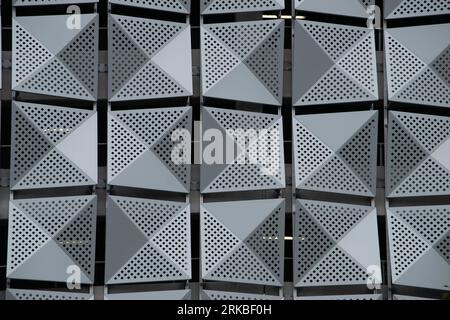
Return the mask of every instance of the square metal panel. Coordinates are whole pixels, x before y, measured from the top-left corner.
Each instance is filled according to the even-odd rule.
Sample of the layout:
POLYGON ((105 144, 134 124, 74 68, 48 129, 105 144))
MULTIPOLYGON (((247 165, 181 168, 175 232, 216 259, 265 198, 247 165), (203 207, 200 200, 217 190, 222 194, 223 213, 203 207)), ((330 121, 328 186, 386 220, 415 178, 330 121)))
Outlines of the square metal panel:
POLYGON ((284 279, 284 246, 285 224, 285 200, 281 199, 225 202, 203 204, 201 208, 201 247, 202 279, 214 281, 242 283, 277 286, 282 286, 284 279))
POLYGON ((10 182, 12 190, 17 190, 96 185, 98 180, 97 139, 97 113, 89 110, 41 105, 12 101, 12 141, 10 182))
POLYGON ((208 97, 242 101, 272 105, 281 105, 283 96, 283 71, 284 49, 284 21, 279 20, 213 24, 203 25, 201 43, 203 96, 208 97))
POLYGON ((342 204, 338 203, 298 200, 296 204, 296 210, 294 216, 294 287, 335 286, 381 284, 381 267, 376 208, 370 207, 342 204), (368 273, 372 271, 380 271, 372 276, 368 273))
POLYGON ((374 197, 376 193, 377 163, 378 116, 376 111, 339 113, 295 116, 293 125, 294 131, 295 180, 297 189, 347 194, 374 197))
POLYGON ((369 300, 383 300, 383 295, 381 294, 362 294, 358 295, 338 295, 316 296, 305 296, 297 297, 296 301, 297 300, 302 300, 323 301, 331 300, 336 301, 351 301, 358 300, 362 301, 369 300))
POLYGON ((205 194, 210 193, 278 189, 286 188, 285 176, 283 136, 283 127, 282 116, 269 114, 210 108, 205 107, 202 111, 202 128, 204 137, 211 135, 216 138, 215 143, 203 142, 203 153, 204 161, 201 167, 201 192, 205 194), (207 162, 207 157, 218 152, 223 152, 223 157, 207 162), (222 141, 224 145, 217 143, 217 141, 222 141), (234 148, 226 148, 231 144, 234 148))
POLYGON ((76 197, 46 198, 10 201, 9 216, 8 250, 7 269, 7 278, 25 280, 61 282, 66 283, 70 276, 75 275, 70 268, 79 268, 80 282, 84 284, 92 284, 94 280, 97 200, 95 196, 80 196, 76 197))
POLYGON ((60 5, 65 4, 70 5, 77 4, 92 3, 96 3, 99 1, 97 0, 13 0, 13 6, 33 6, 56 5, 60 5))
POLYGON ((108 75, 109 97, 111 102, 119 101, 152 99, 174 97, 185 97, 193 95, 191 40, 191 29, 189 24, 146 19, 134 17, 115 15, 109 15, 109 71, 108 75))
POLYGON ((414 287, 426 288, 450 291, 450 206, 425 206, 423 207, 403 207, 389 208, 388 213, 389 239, 391 266, 391 272, 393 280, 393 284, 414 287))
POLYGON ((371 11, 368 11, 368 7, 375 4, 375 0, 332 0, 334 1, 326 0, 295 0, 296 10, 301 10, 321 13, 328 14, 340 15, 345 16, 351 16, 363 18, 367 18, 371 15, 371 11))
POLYGON ((389 112, 388 160, 386 188, 386 195, 391 198, 400 197, 450 195, 450 118, 429 115, 399 112, 389 112))
POLYGON ((278 296, 272 296, 260 294, 253 294, 245 293, 229 292, 221 291, 205 290, 201 290, 201 300, 207 300, 230 301, 262 301, 267 300, 269 301, 282 300, 282 298, 278 296))
POLYGON ((65 300, 94 300, 94 297, 92 295, 83 293, 65 292, 34 290, 12 289, 6 289, 6 300, 26 300, 24 301, 31 300, 50 301, 65 300))
POLYGON ((412 27, 396 28, 387 29, 385 33, 387 71, 387 77, 389 93, 389 100, 399 102, 418 104, 433 106, 450 107, 450 36, 450 24, 441 24, 437 25, 425 25, 412 27))
POLYGON ((214 14, 237 13, 240 12, 248 12, 276 10, 283 10, 285 7, 285 0, 204 0, 200 2, 201 6, 201 12, 203 15, 214 14))
POLYGON ((293 69, 293 102, 294 106, 316 105, 351 102, 376 101, 379 97, 375 40, 375 33, 373 29, 358 27, 308 21, 296 21, 295 26, 295 39, 293 69))
POLYGON ((180 13, 188 14, 190 12, 191 4, 191 0, 109 0, 110 3, 145 8, 149 9, 166 11, 180 13))
MULTIPOLYGON (((190 175, 191 167, 190 163, 177 163, 178 159, 173 159, 172 154, 179 142, 172 139, 181 130, 191 135, 192 127, 192 107, 177 108, 152 109, 125 111, 115 111, 109 113, 108 138, 108 181, 110 185, 186 193, 190 191, 190 175)), ((191 154, 191 144, 189 139, 186 144, 187 153, 191 154)), ((190 162, 190 156, 186 155, 190 162)))
POLYGON ((153 301, 157 300, 164 301, 172 301, 191 300, 191 296, 192 294, 191 290, 173 290, 169 291, 163 291, 141 292, 137 292, 109 294, 105 295, 105 300, 120 301, 153 301))
POLYGON ((112 196, 108 198, 106 233, 105 283, 109 285, 114 284, 125 284, 159 282, 191 279, 191 239, 190 216, 190 205, 185 203, 170 202, 112 196))
POLYGON ((81 14, 81 29, 69 29, 66 22, 70 19, 70 15, 34 16, 23 16, 13 18, 13 52, 12 89, 16 91, 92 101, 97 100, 98 84, 98 43, 99 19, 97 14, 81 14))
POLYGON ((427 16, 436 15, 450 14, 450 2, 447 0, 384 0, 384 10, 386 19, 394 19, 416 17, 423 17, 427 16))

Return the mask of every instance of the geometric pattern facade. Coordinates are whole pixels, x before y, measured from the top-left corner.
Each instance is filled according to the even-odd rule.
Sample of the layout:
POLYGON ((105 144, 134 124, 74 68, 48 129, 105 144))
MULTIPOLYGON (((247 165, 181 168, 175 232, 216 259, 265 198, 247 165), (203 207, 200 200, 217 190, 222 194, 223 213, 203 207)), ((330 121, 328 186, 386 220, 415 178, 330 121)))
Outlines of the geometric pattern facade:
POLYGON ((68 292, 45 291, 37 290, 29 290, 11 289, 7 289, 6 294, 6 300, 15 300, 30 301, 34 300, 39 301, 57 301, 62 300, 75 301, 90 300, 94 300, 93 296, 89 294, 68 292))
POLYGON ((388 197, 404 197, 450 195, 450 118, 437 116, 391 111, 389 115, 389 138, 387 175, 386 192, 388 197))
POLYGON ((109 113, 108 144, 108 184, 116 186, 120 186, 185 193, 189 193, 190 187, 190 161, 191 145, 190 140, 180 152, 181 160, 174 159, 172 153, 174 149, 179 143, 173 139, 174 135, 178 136, 178 132, 187 132, 191 135, 192 125, 192 107, 183 107, 181 108, 149 109, 125 111, 115 111, 109 113), (189 164, 184 162, 189 159, 189 164))
POLYGON ((285 199, 272 199, 270 200, 242 201, 203 204, 201 211, 201 242, 202 280, 277 286, 283 286, 284 276, 284 263, 285 199))
POLYGON ((202 26, 201 54, 202 58, 202 77, 203 95, 207 97, 234 100, 271 105, 281 105, 283 96, 283 69, 284 35, 284 20, 270 20, 268 21, 258 21, 234 23, 210 24, 202 26))
POLYGON ((230 301, 256 301, 273 300, 271 301, 278 300, 282 299, 278 296, 272 296, 260 294, 236 293, 232 292, 218 291, 206 290, 202 290, 201 295, 201 300, 207 300, 230 301))
POLYGON ((111 196, 108 199, 106 242, 105 283, 109 285, 114 284, 123 284, 144 283, 186 280, 191 280, 191 250, 190 205, 181 203, 111 196))
POLYGON ((338 193, 374 197, 376 193, 376 181, 378 125, 378 113, 374 111, 367 111, 363 112, 353 112, 295 116, 294 121, 294 150, 296 185, 296 189, 338 193))
POLYGON ((109 70, 108 74, 109 98, 111 102, 176 97, 186 97, 193 95, 192 72, 191 41, 190 25, 186 24, 117 15, 109 15, 109 70))
POLYGON ((384 10, 386 19, 395 19, 415 17, 422 17, 434 15, 439 15, 450 14, 450 2, 447 0, 384 0, 384 10))
POLYGON ((450 24, 441 24, 437 25, 428 25, 399 28, 391 28, 387 30, 385 35, 386 49, 387 73, 389 96, 390 101, 433 106, 450 107, 450 39, 448 35, 450 32, 450 24))
POLYGON ((98 180, 97 141, 97 115, 95 111, 18 102, 12 101, 12 120, 11 181, 11 190, 17 190, 96 185, 98 180))
POLYGON ((378 238, 377 215, 376 209, 371 207, 304 200, 297 200, 296 205, 296 211, 294 217, 294 287, 334 286, 361 285, 382 283, 381 275, 376 274, 371 278, 368 272, 372 267, 381 270, 380 252, 378 238))
MULTIPOLYGON (((202 128, 204 133, 213 132, 220 136, 216 138, 223 140, 223 146, 230 145, 234 148, 227 148, 225 154, 214 163, 203 163, 201 167, 201 192, 205 194, 211 193, 278 189, 285 188, 285 177, 283 135, 283 124, 282 117, 278 115, 222 109, 203 107, 202 112, 202 128), (264 153, 264 150, 272 151, 264 153)), ((204 156, 211 154, 211 144, 204 142, 203 147, 204 156)))
POLYGON ((99 0, 13 0, 13 6, 17 7, 22 6, 35 6, 40 5, 38 6, 49 5, 62 5, 66 4, 69 5, 74 4, 95 3, 99 2, 99 0))
POLYGON ((137 0, 139 1, 133 0, 109 0, 109 3, 114 4, 126 5, 156 10, 188 14, 190 11, 191 4, 191 0, 137 0))
POLYGON ((231 13, 261 11, 268 11, 283 10, 285 7, 285 0, 201 0, 201 14, 205 15, 212 14, 220 14, 231 13))
POLYGON ((327 14, 330 14, 346 16, 351 16, 363 18, 368 18, 370 15, 368 11, 368 7, 375 4, 375 0, 340 0, 336 1, 322 0, 295 0, 296 10, 315 12, 327 14))
POLYGON ((147 292, 125 293, 118 293, 105 295, 105 300, 118 301, 153 301, 157 300, 164 301, 174 301, 191 300, 191 294, 192 296, 191 290, 174 290, 170 291, 157 291, 147 292))
POLYGON ((98 88, 98 41, 99 19, 98 14, 81 14, 81 29, 69 29, 66 24, 70 16, 66 15, 38 16, 23 16, 13 18, 13 56, 12 89, 16 91, 90 101, 96 101, 98 88))
POLYGON ((450 206, 426 206, 424 207, 402 207, 390 208, 388 212, 389 236, 391 263, 391 271, 394 284, 404 286, 425 288, 449 291, 450 283, 450 206))
POLYGON ((375 41, 375 34, 373 29, 309 21, 296 21, 295 26, 295 40, 293 70, 293 106, 318 105, 370 101, 376 101, 379 97, 377 75, 377 67, 375 41))
POLYGON ((96 228, 96 214, 97 204, 95 196, 79 196, 75 197, 51 198, 42 198, 30 200, 16 200, 10 201, 9 216, 9 232, 7 270, 7 277, 12 279, 59 282, 65 283, 73 272, 70 268, 79 267, 80 282, 84 284, 92 284, 94 280, 96 228))

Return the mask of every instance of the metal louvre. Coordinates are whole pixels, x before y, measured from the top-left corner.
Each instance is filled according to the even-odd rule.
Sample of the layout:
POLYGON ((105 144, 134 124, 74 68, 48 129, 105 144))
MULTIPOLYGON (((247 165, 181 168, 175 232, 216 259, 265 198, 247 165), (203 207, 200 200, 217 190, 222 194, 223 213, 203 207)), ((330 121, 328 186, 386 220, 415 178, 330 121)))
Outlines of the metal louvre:
POLYGON ((108 76, 109 98, 111 102, 176 97, 187 97, 193 95, 191 40, 191 29, 189 24, 163 21, 116 15, 109 15, 108 39, 109 43, 109 71, 108 76))
POLYGON ((423 206, 421 207, 407 207, 389 208, 388 213, 389 238, 391 262, 391 271, 394 284, 415 287, 435 289, 449 291, 450 283, 450 206, 423 206))
POLYGON ((282 286, 284 278, 284 259, 285 199, 272 199, 268 200, 226 202, 202 204, 201 212, 201 238, 202 278, 206 280, 278 286, 282 286))
POLYGON ((79 268, 81 284, 92 284, 94 280, 95 258, 96 223, 97 198, 93 196, 79 196, 77 197, 45 198, 30 200, 10 200, 9 219, 7 273, 8 278, 15 279, 41 281, 66 282, 70 276, 66 271, 70 268, 79 268))
POLYGON ((180 13, 189 14, 191 6, 191 0, 109 0, 110 3, 114 4, 118 4, 138 7, 150 9, 166 11, 180 13))
POLYGON ((63 292, 34 290, 8 289, 6 289, 6 300, 40 300, 51 301, 56 300, 54 301, 61 300, 94 300, 94 297, 92 295, 83 293, 63 292))
POLYGON ((18 91, 83 100, 96 101, 98 89, 98 44, 99 18, 97 14, 81 14, 81 29, 69 29, 66 25, 70 15, 36 16, 25 16, 13 18, 13 56, 12 89, 18 91))
POLYGON ((260 301, 269 300, 267 301, 281 300, 280 296, 274 296, 259 294, 255 294, 241 293, 221 291, 206 290, 202 290, 201 295, 201 300, 209 300, 232 301, 260 301))
POLYGON ((227 99, 272 105, 282 105, 283 92, 284 28, 284 20, 271 20, 269 21, 260 21, 203 25, 201 29, 202 37, 201 44, 202 74, 203 95, 206 97, 227 99))
POLYGON ((256 12, 264 11, 281 10, 285 8, 285 0, 200 0, 201 8, 201 14, 205 15, 212 14, 239 13, 237 12, 249 12, 258 11, 256 12))
POLYGON ((389 93, 389 100, 399 102, 418 104, 433 106, 450 107, 450 40, 448 36, 450 32, 450 24, 439 24, 437 25, 427 25, 399 28, 391 28, 386 30, 385 34, 386 50, 387 72, 387 77, 389 93))
POLYGON ((191 300, 191 296, 192 294, 191 290, 174 290, 170 291, 163 291, 141 292, 119 293, 113 294, 109 294, 105 295, 105 300, 128 301, 154 301, 152 300, 172 301, 191 300))
POLYGON ((301 10, 321 13, 328 14, 332 14, 346 16, 351 16, 363 18, 369 18, 370 14, 368 7, 375 4, 375 0, 337 0, 333 1, 325 0, 295 0, 296 10, 301 10))
POLYGON ((437 15, 450 14, 450 4, 448 0, 384 0, 385 14, 385 19, 395 19, 415 17, 424 17, 428 16, 437 15))
POLYGON ((388 166, 388 179, 386 183, 386 193, 389 198, 400 197, 450 195, 450 118, 437 116, 391 111, 389 115, 388 166))
POLYGON ((295 180, 297 189, 329 192, 374 197, 376 193, 377 151, 378 127, 378 114, 375 110, 365 112, 354 112, 296 116, 293 121, 294 131, 295 180))
MULTIPOLYGON (((178 143, 171 140, 180 129, 192 134, 192 107, 175 108, 153 109, 126 111, 115 111, 109 113, 108 128, 108 184, 113 185, 185 193, 189 193, 190 187, 190 174, 191 168, 190 163, 182 164, 175 163, 172 155, 173 147, 178 143)), ((191 144, 189 143, 185 146, 190 150, 186 151, 190 153, 191 144)))
POLYGON ((190 216, 190 205, 185 203, 158 201, 143 199, 110 196, 108 199, 105 274, 105 281, 106 285, 117 284, 124 284, 187 280, 191 279, 191 239, 190 216))
MULTIPOLYGON (((285 188, 285 177, 283 135, 283 126, 282 117, 278 115, 249 112, 203 107, 202 112, 202 126, 204 133, 213 130, 222 135, 221 139, 233 142, 238 152, 234 153, 234 161, 224 161, 227 159, 220 159, 225 163, 209 164, 203 163, 201 167, 201 192, 205 194, 211 193, 258 190, 264 190, 285 188), (268 146, 274 151, 265 159, 261 159, 260 155, 254 154, 257 143, 264 140, 264 133, 255 143, 244 143, 230 134, 233 131, 240 130, 244 131, 236 134, 246 134, 248 129, 253 130, 267 130, 267 132, 276 132, 277 137, 271 137, 268 146), (255 161, 248 161, 247 157, 255 161)), ((209 147, 205 143, 203 147, 205 155, 209 147)))
POLYGON ((17 190, 96 185, 98 180, 97 141, 97 113, 93 111, 78 109, 35 104, 13 101, 12 106, 12 140, 11 163, 11 190, 17 190))
POLYGON ((294 218, 294 283, 296 287, 335 286, 377 284, 382 283, 381 274, 375 274, 371 279, 368 272, 372 269, 379 269, 381 273, 381 267, 376 208, 371 207, 359 206, 335 203, 304 200, 297 200, 294 218))
POLYGON ((377 72, 375 40, 375 34, 373 29, 358 27, 308 21, 295 21, 295 37, 293 69, 293 106, 317 105, 352 102, 375 101, 379 99, 377 72))

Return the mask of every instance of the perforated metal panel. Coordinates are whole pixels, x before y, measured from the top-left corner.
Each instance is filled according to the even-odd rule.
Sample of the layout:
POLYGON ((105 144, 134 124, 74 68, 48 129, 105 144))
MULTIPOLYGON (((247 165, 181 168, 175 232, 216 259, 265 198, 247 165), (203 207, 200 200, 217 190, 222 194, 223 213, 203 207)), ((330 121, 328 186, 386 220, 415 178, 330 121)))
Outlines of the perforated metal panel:
POLYGON ((108 197, 108 203, 107 216, 105 278, 105 284, 120 284, 187 280, 191 279, 190 206, 184 203, 157 201, 143 199, 119 197, 108 197))
POLYGON ((384 5, 385 19, 394 19, 414 17, 428 16, 435 15, 450 14, 450 2, 447 0, 385 0, 384 5))
POLYGON ((210 14, 235 13, 242 12, 263 11, 274 10, 281 10, 285 8, 285 0, 200 0, 201 8, 201 13, 205 15, 210 14))
POLYGON ((419 300, 434 300, 436 299, 432 299, 426 298, 413 296, 399 295, 393 295, 393 300, 404 300, 408 301, 419 300))
POLYGON ((294 282, 296 287, 360 285, 381 283, 381 268, 376 209, 371 207, 359 206, 327 202, 297 200, 294 218, 294 282), (376 269, 380 269, 380 274, 370 277, 368 272, 376 269))
POLYGON ((46 301, 55 300, 94 300, 93 296, 89 294, 79 293, 66 292, 46 291, 29 290, 11 289, 6 289, 6 300, 42 300, 46 301))
POLYGON ((373 197, 376 193, 377 151, 378 125, 378 114, 375 110, 365 112, 356 112, 298 116, 294 118, 294 145, 296 185, 297 189, 320 191, 367 196, 373 197))
POLYGON ((375 4, 375 0, 336 0, 332 1, 328 0, 295 0, 296 8, 297 10, 301 10, 321 13, 348 16, 352 16, 364 18, 368 18, 372 12, 368 11, 368 7, 375 4))
POLYGON ((367 300, 383 300, 383 295, 381 294, 362 294, 360 295, 340 295, 318 296, 307 296, 299 297, 295 300, 302 300, 323 301, 330 300, 339 301, 343 301, 362 300, 360 301, 367 300))
POLYGON ((191 0, 109 0, 110 3, 117 4, 126 5, 145 8, 173 12, 189 14, 191 5, 191 0))
POLYGON ((41 281, 66 282, 71 273, 67 273, 68 267, 80 267, 80 282, 86 284, 92 284, 94 280, 96 225, 96 196, 80 196, 78 197, 44 198, 29 200, 18 200, 10 201, 9 212, 8 252, 7 269, 7 278, 16 279, 41 281))
POLYGON ((70 16, 66 15, 38 16, 23 16, 13 18, 13 55, 12 90, 54 96, 93 101, 97 100, 98 74, 98 35, 99 23, 97 14, 82 14, 81 19, 81 29, 70 29, 66 26, 70 16))
MULTIPOLYGON (((192 107, 174 108, 140 110, 109 112, 108 142, 108 181, 110 185, 122 186, 187 193, 190 189, 190 163, 175 163, 172 154, 175 146, 179 144, 179 140, 173 141, 173 135, 177 133, 179 129, 191 133, 192 127, 192 107)), ((189 140, 186 145, 187 152, 191 153, 191 145, 189 140)))
POLYGON ((201 295, 201 300, 209 300, 232 301, 262 301, 267 300, 271 301, 278 300, 282 299, 278 296, 273 296, 258 294, 252 294, 240 293, 220 291, 202 290, 201 295))
POLYGON ((73 4, 92 3, 96 3, 99 1, 97 0, 13 0, 13 6, 34 6, 41 5, 39 6, 46 5, 52 5, 69 4, 73 4))
POLYGON ((389 112, 389 121, 388 172, 386 187, 387 197, 402 197, 444 195, 450 195, 450 118, 419 114, 396 112, 389 112))
POLYGON ((192 72, 191 41, 190 25, 178 23, 115 15, 109 15, 109 70, 108 74, 109 80, 109 98, 112 102, 116 101, 137 100, 186 96, 193 95, 192 72))
POLYGON ((386 47, 386 55, 389 95, 389 99, 393 101, 434 106, 450 107, 450 40, 448 36, 450 33, 450 24, 440 24, 438 25, 426 25, 414 27, 398 28, 387 29, 385 37, 386 47))
POLYGON ((283 61, 284 39, 284 21, 279 20, 202 25, 201 53, 202 57, 202 77, 203 95, 207 97, 236 100, 273 105, 281 105, 283 96, 283 61))
POLYGON ((165 301, 166 300, 170 301, 187 300, 191 300, 191 290, 174 290, 172 291, 163 291, 147 292, 131 293, 127 293, 109 294, 105 296, 105 300, 130 301, 146 301, 161 300, 165 301))
POLYGON ((352 102, 375 101, 379 98, 374 30, 365 28, 307 21, 297 21, 295 25, 295 38, 293 76, 293 104, 297 106, 352 102))
POLYGON ((270 200, 244 201, 231 202, 211 203, 204 204, 201 209, 201 244, 202 278, 206 280, 278 286, 282 286, 284 278, 284 246, 285 216, 285 201, 281 199, 274 199, 270 200))
POLYGON ((391 263, 391 271, 394 284, 415 287, 429 288, 450 291, 450 206, 427 206, 423 207, 412 207, 390 208, 388 211, 389 239, 391 263))
POLYGON ((11 168, 10 177, 12 190, 65 187, 91 185, 96 185, 98 180, 97 141, 97 113, 93 111, 78 109, 33 104, 13 101, 12 106, 12 135, 11 168))

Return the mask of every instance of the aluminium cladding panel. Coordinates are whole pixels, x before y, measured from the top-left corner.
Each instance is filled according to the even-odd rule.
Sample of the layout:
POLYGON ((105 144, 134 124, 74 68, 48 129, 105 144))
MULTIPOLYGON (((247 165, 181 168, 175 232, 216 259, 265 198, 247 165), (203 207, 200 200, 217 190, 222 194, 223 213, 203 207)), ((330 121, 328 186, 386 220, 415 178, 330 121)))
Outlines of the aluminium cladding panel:
POLYGON ((384 5, 385 19, 389 20, 392 19, 398 19, 414 17, 423 17, 435 15, 441 15, 450 14, 450 2, 447 0, 384 0, 384 5))
POLYGON ((301 200, 297 200, 294 216, 294 287, 365 285, 369 284, 376 286, 382 283, 381 265, 377 219, 377 213, 374 207, 350 205, 337 203, 301 200))
POLYGON ((427 25, 396 28, 388 28, 385 33, 388 90, 390 101, 430 106, 437 106, 450 108, 450 36, 450 24, 443 24, 427 25))
POLYGON ((201 290, 201 300, 207 300, 230 301, 262 301, 266 300, 271 301, 280 300, 284 299, 279 296, 273 296, 262 294, 257 294, 243 293, 224 291, 205 290, 201 290))
POLYGON ((285 0, 200 0, 201 8, 201 15, 216 14, 238 13, 241 12, 254 12, 273 11, 277 11, 285 9, 285 0))
POLYGON ((376 196, 377 166, 378 111, 364 111, 362 112, 353 112, 295 116, 293 120, 294 161, 296 189, 303 190, 329 192, 372 197, 376 196))
POLYGON ((42 105, 12 101, 12 140, 10 181, 12 190, 67 187, 96 185, 98 181, 98 175, 97 112, 89 110, 42 105))
POLYGON ((191 239, 190 204, 177 202, 157 201, 145 199, 109 196, 107 207, 106 240, 105 279, 106 285, 160 282, 187 280, 191 280, 191 239))
POLYGON ((203 162, 201 166, 201 192, 205 194, 212 193, 282 189, 286 187, 285 173, 282 115, 269 114, 203 107, 202 112, 202 129, 205 137, 211 136, 213 143, 203 143, 203 162))
POLYGON ((117 15, 109 15, 108 41, 109 45, 109 56, 108 60, 109 68, 108 78, 109 98, 110 102, 178 97, 187 97, 193 95, 191 35, 191 28, 189 24, 164 21, 117 15))
POLYGON ((391 262, 391 271, 393 284, 411 287, 415 287, 450 291, 450 206, 422 206, 418 207, 391 207, 388 211, 388 228, 389 243, 391 262))
POLYGON ((17 7, 22 6, 35 6, 56 5, 66 5, 64 4, 71 5, 81 4, 92 3, 96 3, 100 1, 98 0, 13 0, 13 6, 17 7))
POLYGON ((169 291, 162 291, 140 292, 114 293, 105 295, 105 300, 122 301, 153 301, 157 300, 164 301, 174 301, 191 300, 192 293, 191 290, 173 290, 169 291))
POLYGON ((446 117, 422 114, 390 111, 389 115, 388 158, 386 189, 387 198, 415 197, 420 196, 435 196, 450 195, 450 117, 446 117))
POLYGON ((95 300, 93 295, 84 293, 64 292, 51 291, 35 290, 13 289, 6 289, 6 300, 25 300, 23 301, 32 300, 46 301, 69 300, 77 301, 88 300, 95 300))
POLYGON ((361 294, 357 295, 338 295, 316 296, 300 296, 295 299, 297 300, 301 300, 308 301, 306 300, 319 301, 325 301, 329 300, 338 301, 349 301, 358 300, 362 301, 367 300, 383 300, 383 295, 381 294, 361 294))
POLYGON ((206 203, 201 206, 201 267, 203 280, 237 283, 244 283, 282 287, 284 279, 284 247, 285 225, 285 199, 272 199, 266 200, 206 203))
POLYGON ((93 196, 79 196, 73 197, 46 198, 21 200, 10 200, 7 265, 7 278, 19 280, 44 281, 66 283, 73 272, 80 276, 79 283, 86 284, 94 283, 97 198, 93 196))
POLYGON ((323 14, 329 14, 345 16, 349 16, 363 18, 370 18, 372 11, 370 7, 371 6, 375 5, 375 0, 332 0, 334 1, 326 0, 295 0, 295 4, 296 10, 315 12, 323 14))
POLYGON ((379 96, 375 39, 375 30, 367 28, 309 21, 295 21, 295 31, 293 71, 293 106, 299 106, 378 101, 379 96))
POLYGON ((179 107, 177 108, 150 109, 123 111, 113 111, 108 114, 108 184, 115 186, 121 186, 184 193, 189 193, 190 189, 191 157, 192 107, 179 107), (183 147, 179 158, 175 158, 177 147, 183 147), (184 136, 179 141, 180 135, 184 136))
POLYGON ((284 49, 284 20, 269 20, 267 21, 255 21, 234 23, 206 24, 201 27, 201 54, 203 95, 207 97, 241 101, 263 104, 281 106, 283 95, 283 71, 284 49))
MULTIPOLYGON (((117 4, 130 6, 148 9, 165 11, 178 13, 189 14, 191 9, 191 0, 109 0, 109 3, 113 4, 117 4)), ((195 0, 193 1, 199 1, 195 0)))
POLYGON ((13 18, 13 51, 12 90, 16 91, 83 100, 96 101, 98 92, 98 63, 99 19, 98 14, 81 14, 81 29, 72 29, 66 25, 71 15, 33 16, 22 16, 13 18))

